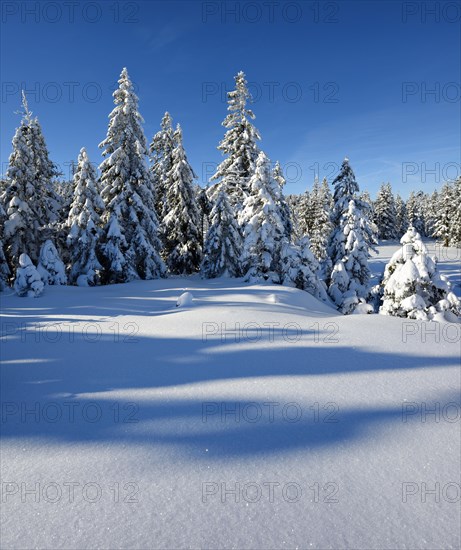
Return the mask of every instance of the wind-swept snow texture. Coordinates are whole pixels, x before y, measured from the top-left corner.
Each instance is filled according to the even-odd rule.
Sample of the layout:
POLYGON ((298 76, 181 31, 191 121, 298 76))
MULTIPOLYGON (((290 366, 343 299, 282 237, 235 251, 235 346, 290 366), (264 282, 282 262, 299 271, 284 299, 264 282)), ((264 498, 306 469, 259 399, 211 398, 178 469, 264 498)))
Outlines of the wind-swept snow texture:
MULTIPOLYGON (((249 549, 310 548, 323 549, 456 549, 460 547, 460 325, 424 322, 374 314, 344 316, 301 290, 273 285, 250 285, 234 279, 203 280, 195 276, 98 287, 49 286, 36 300, 25 300, 7 292, 2 294, 2 341, 1 548, 132 549, 228 548, 249 549), (175 307, 185 288, 194 298, 192 308, 175 307)), ((460 296, 459 250, 442 248, 439 266, 460 296)), ((373 283, 400 244, 387 243, 371 261, 373 283)))

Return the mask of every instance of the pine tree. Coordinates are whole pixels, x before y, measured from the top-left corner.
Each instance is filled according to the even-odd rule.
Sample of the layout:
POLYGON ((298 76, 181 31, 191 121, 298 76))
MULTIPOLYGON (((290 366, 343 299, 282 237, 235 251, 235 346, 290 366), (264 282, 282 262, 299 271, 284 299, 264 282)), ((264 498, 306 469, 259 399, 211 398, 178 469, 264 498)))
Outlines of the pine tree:
POLYGON ((100 225, 101 221, 100 217, 104 209, 104 204, 99 194, 97 184, 97 174, 95 168, 91 165, 85 148, 81 148, 78 163, 73 180, 73 199, 69 211, 67 222, 67 244, 69 251, 71 266, 69 276, 70 283, 81 286, 94 285, 99 282, 102 267, 97 257, 97 250, 101 233, 100 225))
POLYGON ((386 240, 391 240, 397 238, 396 224, 397 214, 394 197, 392 191, 391 185, 388 183, 382 185, 378 193, 377 198, 374 204, 374 220, 378 230, 378 238, 386 240))
POLYGON ((205 278, 214 278, 223 276, 232 277, 237 277, 241 275, 240 268, 240 256, 242 247, 240 231, 233 212, 228 201, 226 189, 222 188, 217 195, 216 200, 210 215, 210 226, 206 238, 204 248, 204 258, 202 264, 202 273, 205 278))
POLYGON ((265 280, 269 279, 275 282, 279 279, 282 240, 284 237, 285 229, 275 193, 279 183, 274 181, 270 167, 270 161, 262 151, 257 158, 255 172, 249 182, 250 188, 249 194, 245 200, 239 219, 240 225, 243 229, 244 242, 241 262, 247 280, 265 280))
POLYGON ((105 204, 105 211, 102 218, 103 228, 101 251, 101 262, 103 266, 103 283, 118 283, 140 278, 149 279, 164 276, 165 266, 159 255, 160 243, 158 236, 158 221, 155 213, 151 179, 146 163, 147 146, 142 127, 143 120, 138 110, 138 100, 125 67, 119 80, 119 88, 113 93, 115 107, 109 116, 110 120, 106 138, 100 145, 106 158, 100 165, 101 175, 101 196, 105 204))
POLYGON ((158 220, 162 220, 168 212, 166 204, 166 199, 167 191, 171 184, 170 178, 173 160, 172 155, 175 147, 174 134, 171 116, 167 111, 161 121, 161 130, 154 135, 149 149, 151 164, 151 174, 156 213, 158 220))
POLYGON ((408 220, 405 201, 404 202, 402 198, 398 193, 395 200, 396 210, 396 232, 398 237, 402 236, 405 233, 408 226, 408 220))
POLYGON ((42 246, 40 251, 39 262, 37 269, 45 285, 63 285, 67 284, 67 280, 64 263, 63 263, 55 246, 51 240, 47 240, 42 246))
MULTIPOLYGON (((356 181, 354 173, 347 158, 343 162, 340 172, 333 182, 334 188, 334 206, 331 218, 332 228, 328 244, 328 258, 333 270, 327 275, 327 282, 329 295, 340 310, 345 314, 352 313, 359 304, 364 304, 368 294, 368 285, 370 277, 370 272, 368 267, 369 249, 375 244, 374 227, 369 218, 369 206, 358 198, 359 187, 356 181)), ((373 309, 364 305, 359 309, 367 311, 373 309)))
POLYGON ((57 212, 59 204, 59 199, 54 191, 52 178, 59 174, 55 165, 50 161, 41 129, 37 118, 33 118, 23 93, 23 115, 20 125, 16 130, 12 145, 13 149, 9 159, 9 163, 0 201, 4 206, 6 213, 6 219, 4 225, 4 250, 11 273, 19 263, 19 255, 27 251, 33 261, 37 261, 40 247, 52 231, 52 226, 57 220, 57 212))
POLYGON ((285 230, 285 236, 290 242, 293 230, 293 226, 291 218, 291 213, 290 208, 284 195, 283 191, 286 181, 283 175, 282 169, 279 162, 277 161, 274 167, 272 175, 274 181, 278 184, 278 188, 276 190, 277 196, 276 200, 280 213, 285 230))
POLYGON ((164 232, 165 236, 163 253, 165 261, 171 273, 178 274, 190 274, 199 270, 202 254, 200 243, 200 215, 196 201, 194 186, 194 180, 196 176, 187 159, 183 146, 181 129, 178 124, 174 137, 175 148, 172 153, 172 165, 168 176, 170 184, 166 192, 166 203, 168 212, 163 219, 164 232))
POLYGON ((450 321, 461 314, 461 305, 459 300, 452 292, 451 285, 446 277, 438 273, 436 257, 431 259, 419 233, 411 226, 401 240, 402 248, 397 251, 386 266, 382 283, 383 299, 380 313, 388 315, 424 320, 432 319, 440 312, 450 321))
POLYGON ((364 311, 371 312, 373 307, 365 305, 369 293, 368 286, 370 278, 370 271, 368 266, 369 250, 362 228, 363 218, 361 211, 356 206, 355 200, 351 200, 347 212, 341 220, 342 233, 336 233, 337 239, 341 241, 341 246, 344 250, 343 257, 335 263, 333 269, 328 290, 330 296, 339 309, 345 314, 353 313, 359 304, 363 304, 364 311))
POLYGON ((251 95, 248 89, 244 72, 239 72, 235 78, 235 90, 228 92, 228 109, 229 113, 221 125, 228 129, 218 148, 226 157, 217 168, 216 172, 210 180, 220 180, 213 193, 218 190, 220 184, 225 184, 231 206, 237 213, 242 209, 243 203, 249 191, 249 181, 255 171, 255 164, 259 151, 257 143, 260 138, 259 133, 251 122, 255 117, 252 111, 247 108, 247 102, 251 100, 251 95))

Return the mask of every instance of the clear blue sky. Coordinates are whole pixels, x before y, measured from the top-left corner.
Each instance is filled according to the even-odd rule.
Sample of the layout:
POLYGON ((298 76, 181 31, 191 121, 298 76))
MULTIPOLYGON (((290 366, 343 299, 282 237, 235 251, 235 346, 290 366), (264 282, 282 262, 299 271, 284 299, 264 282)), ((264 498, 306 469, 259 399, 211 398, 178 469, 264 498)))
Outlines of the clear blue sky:
POLYGON ((1 151, 2 173, 11 150, 11 139, 19 120, 20 88, 26 87, 31 110, 40 118, 53 161, 63 165, 76 158, 81 147, 86 146, 93 162, 101 162, 98 144, 106 135, 107 117, 113 106, 111 92, 124 65, 137 87, 148 142, 156 131, 165 109, 183 126, 186 150, 201 183, 205 182, 209 169, 222 159, 216 147, 224 134, 221 123, 227 113, 223 91, 232 87, 234 74, 243 69, 255 96, 253 108, 262 138, 261 146, 273 161, 278 159, 287 169, 287 193, 299 192, 311 184, 317 169, 321 177, 332 174, 345 156, 349 157, 360 185, 374 195, 380 184, 389 181, 405 198, 413 188, 429 191, 460 172, 460 2, 341 1, 337 2, 276 1, 226 2, 177 1, 29 2, 3 0, 1 27, 1 151), (430 13, 435 5, 439 13, 430 13))

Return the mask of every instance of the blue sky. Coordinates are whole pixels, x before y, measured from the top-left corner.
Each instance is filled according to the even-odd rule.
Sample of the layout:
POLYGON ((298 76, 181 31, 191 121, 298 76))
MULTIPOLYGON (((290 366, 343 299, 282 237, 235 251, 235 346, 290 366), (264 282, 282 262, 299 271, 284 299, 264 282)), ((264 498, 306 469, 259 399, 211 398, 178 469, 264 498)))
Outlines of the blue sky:
POLYGON ((460 173, 460 34, 461 4, 457 2, 344 1, 332 2, 251 1, 247 2, 185 1, 21 2, 1 2, 1 151, 2 172, 10 154, 12 136, 19 121, 20 87, 28 89, 29 107, 40 119, 53 160, 65 168, 85 145, 93 162, 102 161, 98 144, 105 137, 108 115, 113 107, 111 94, 122 68, 126 66, 137 89, 148 142, 156 131, 166 109, 183 128, 185 144, 189 159, 203 184, 222 155, 216 148, 224 133, 221 123, 226 115, 225 91, 232 88, 234 74, 243 69, 255 98, 253 108, 262 138, 261 146, 273 161, 278 159, 287 171, 287 193, 299 192, 311 185, 315 173, 332 177, 345 155, 349 157, 360 185, 374 195, 382 182, 390 181, 395 191, 406 197, 413 188, 430 191, 460 173))

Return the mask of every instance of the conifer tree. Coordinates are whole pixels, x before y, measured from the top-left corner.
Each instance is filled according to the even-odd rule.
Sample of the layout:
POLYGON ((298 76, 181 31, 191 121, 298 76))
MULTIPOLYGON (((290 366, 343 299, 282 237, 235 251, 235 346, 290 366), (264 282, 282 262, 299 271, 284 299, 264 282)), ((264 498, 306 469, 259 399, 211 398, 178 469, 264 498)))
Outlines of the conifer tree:
POLYGON ((454 182, 452 194, 452 212, 450 228, 450 245, 452 246, 461 248, 461 176, 454 182))
POLYGON ((16 275, 13 287, 17 295, 21 297, 39 297, 43 292, 44 288, 44 284, 38 271, 27 254, 23 253, 19 256, 18 262, 19 266, 16 270, 16 275))
POLYGON ((397 194, 395 202, 396 208, 396 232, 398 237, 401 237, 405 233, 408 226, 408 220, 405 202, 399 194, 397 194))
POLYGON ((210 226, 206 238, 204 248, 204 257, 202 265, 202 273, 205 278, 214 278, 222 276, 237 277, 241 275, 240 268, 240 257, 242 246, 240 231, 234 214, 229 204, 225 188, 221 188, 218 194, 210 215, 210 226))
POLYGON ((459 299, 453 294, 451 285, 446 277, 438 273, 436 257, 431 259, 419 233, 411 226, 401 240, 402 247, 395 253, 386 267, 382 283, 383 294, 382 305, 380 309, 381 314, 424 320, 436 318, 439 312, 448 320, 453 322, 461 313, 461 305, 459 299))
POLYGON ((228 129, 218 148, 226 157, 219 165, 211 180, 219 180, 217 188, 224 183, 228 193, 230 206, 238 213, 242 209, 243 203, 249 191, 249 181, 255 171, 255 164, 259 151, 257 143, 260 139, 259 133, 251 122, 255 117, 254 113, 246 107, 251 98, 244 72, 239 72, 235 78, 235 90, 228 92, 228 109, 229 113, 221 125, 228 129))
POLYGON ((147 146, 142 127, 143 120, 138 110, 138 99, 134 92, 132 83, 124 67, 119 80, 119 87, 113 94, 115 107, 109 116, 109 124, 106 138, 100 145, 106 158, 100 165, 101 175, 101 196, 105 204, 105 210, 102 217, 103 227, 101 250, 101 262, 103 266, 103 283, 118 283, 140 278, 149 279, 165 276, 165 266, 159 254, 161 245, 158 235, 158 223, 154 207, 154 198, 152 192, 152 183, 146 162, 147 146))
POLYGON ((327 275, 327 282, 329 295, 340 310, 345 314, 352 313, 359 304, 363 304, 359 310, 369 311, 373 308, 364 305, 368 294, 368 285, 370 277, 370 272, 368 267, 369 249, 376 243, 374 233, 375 229, 368 216, 369 206, 358 198, 359 187, 356 181, 354 173, 347 158, 343 162, 340 172, 333 182, 334 188, 334 206, 331 218, 332 230, 329 238, 328 253, 332 268, 331 272, 327 275))
POLYGON ((6 218, 6 213, 4 209, 2 204, 0 202, 0 291, 3 291, 8 285, 8 280, 10 275, 10 271, 4 252, 3 244, 4 226, 6 218))
POLYGON ((325 284, 320 280, 319 275, 320 266, 310 249, 310 245, 308 237, 304 237, 295 244, 291 243, 285 239, 283 240, 281 254, 281 270, 280 281, 283 285, 295 287, 309 293, 318 299, 331 304, 327 294, 325 284))
POLYGON ((91 165, 85 148, 81 148, 78 163, 73 180, 73 199, 69 211, 67 222, 67 243, 71 264, 69 276, 70 283, 81 286, 94 285, 99 282, 102 268, 97 256, 97 250, 101 233, 101 215, 104 209, 104 204, 99 194, 97 184, 97 174, 95 168, 91 165))
POLYGON ((244 241, 241 262, 247 280, 269 280, 277 281, 280 273, 280 261, 282 241, 284 237, 285 229, 276 196, 275 191, 278 187, 278 183, 274 181, 270 167, 270 162, 265 153, 261 152, 258 157, 254 174, 250 180, 250 193, 245 200, 243 209, 239 219, 243 231, 244 241))
POLYGON ((175 147, 172 153, 172 164, 168 178, 170 183, 166 193, 166 203, 168 212, 163 219, 164 233, 164 259, 171 273, 176 274, 190 274, 199 270, 202 254, 200 242, 200 215, 196 201, 194 186, 195 174, 187 159, 183 146, 181 129, 178 125, 174 135, 175 147))
POLYGON ((381 186, 376 200, 374 204, 374 220, 378 230, 378 236, 380 239, 389 240, 397 238, 396 223, 397 215, 394 198, 391 186, 389 183, 381 186))
POLYGON ((274 181, 278 184, 278 188, 275 190, 276 196, 276 201, 279 208, 280 213, 285 230, 285 235, 289 242, 292 236, 293 226, 291 218, 291 213, 290 208, 284 195, 283 190, 286 183, 285 177, 283 175, 282 169, 279 162, 277 161, 274 167, 272 176, 274 181))
POLYGON ((310 240, 310 247, 312 252, 319 262, 323 262, 327 256, 326 250, 329 236, 331 231, 331 226, 330 217, 331 213, 330 208, 330 196, 328 186, 325 178, 320 188, 317 179, 314 185, 312 196, 313 206, 312 212, 313 216, 313 221, 310 240))
POLYGON ((166 199, 167 191, 171 184, 170 178, 173 160, 172 156, 175 145, 172 118, 167 111, 161 121, 161 130, 155 134, 150 145, 149 151, 152 164, 150 169, 153 188, 153 192, 157 217, 160 222, 168 212, 166 204, 166 199))
POLYGON ((433 230, 431 234, 439 239, 444 246, 449 246, 451 239, 451 227, 452 213, 454 199, 450 185, 447 182, 443 187, 437 201, 437 217, 434 224, 433 230))
POLYGON ((32 118, 32 113, 29 111, 25 95, 23 93, 23 114, 21 122, 15 133, 12 144, 13 149, 9 159, 9 163, 0 201, 4 206, 6 217, 4 225, 4 250, 11 273, 19 263, 19 256, 26 251, 34 262, 38 260, 40 246, 53 231, 53 225, 57 220, 57 212, 59 208, 59 199, 53 189, 53 178, 60 173, 50 160, 39 122, 37 118, 32 118))
POLYGON ((63 285, 67 284, 67 280, 64 263, 63 263, 55 246, 51 240, 47 240, 42 246, 40 251, 39 262, 37 269, 45 285, 63 285))

